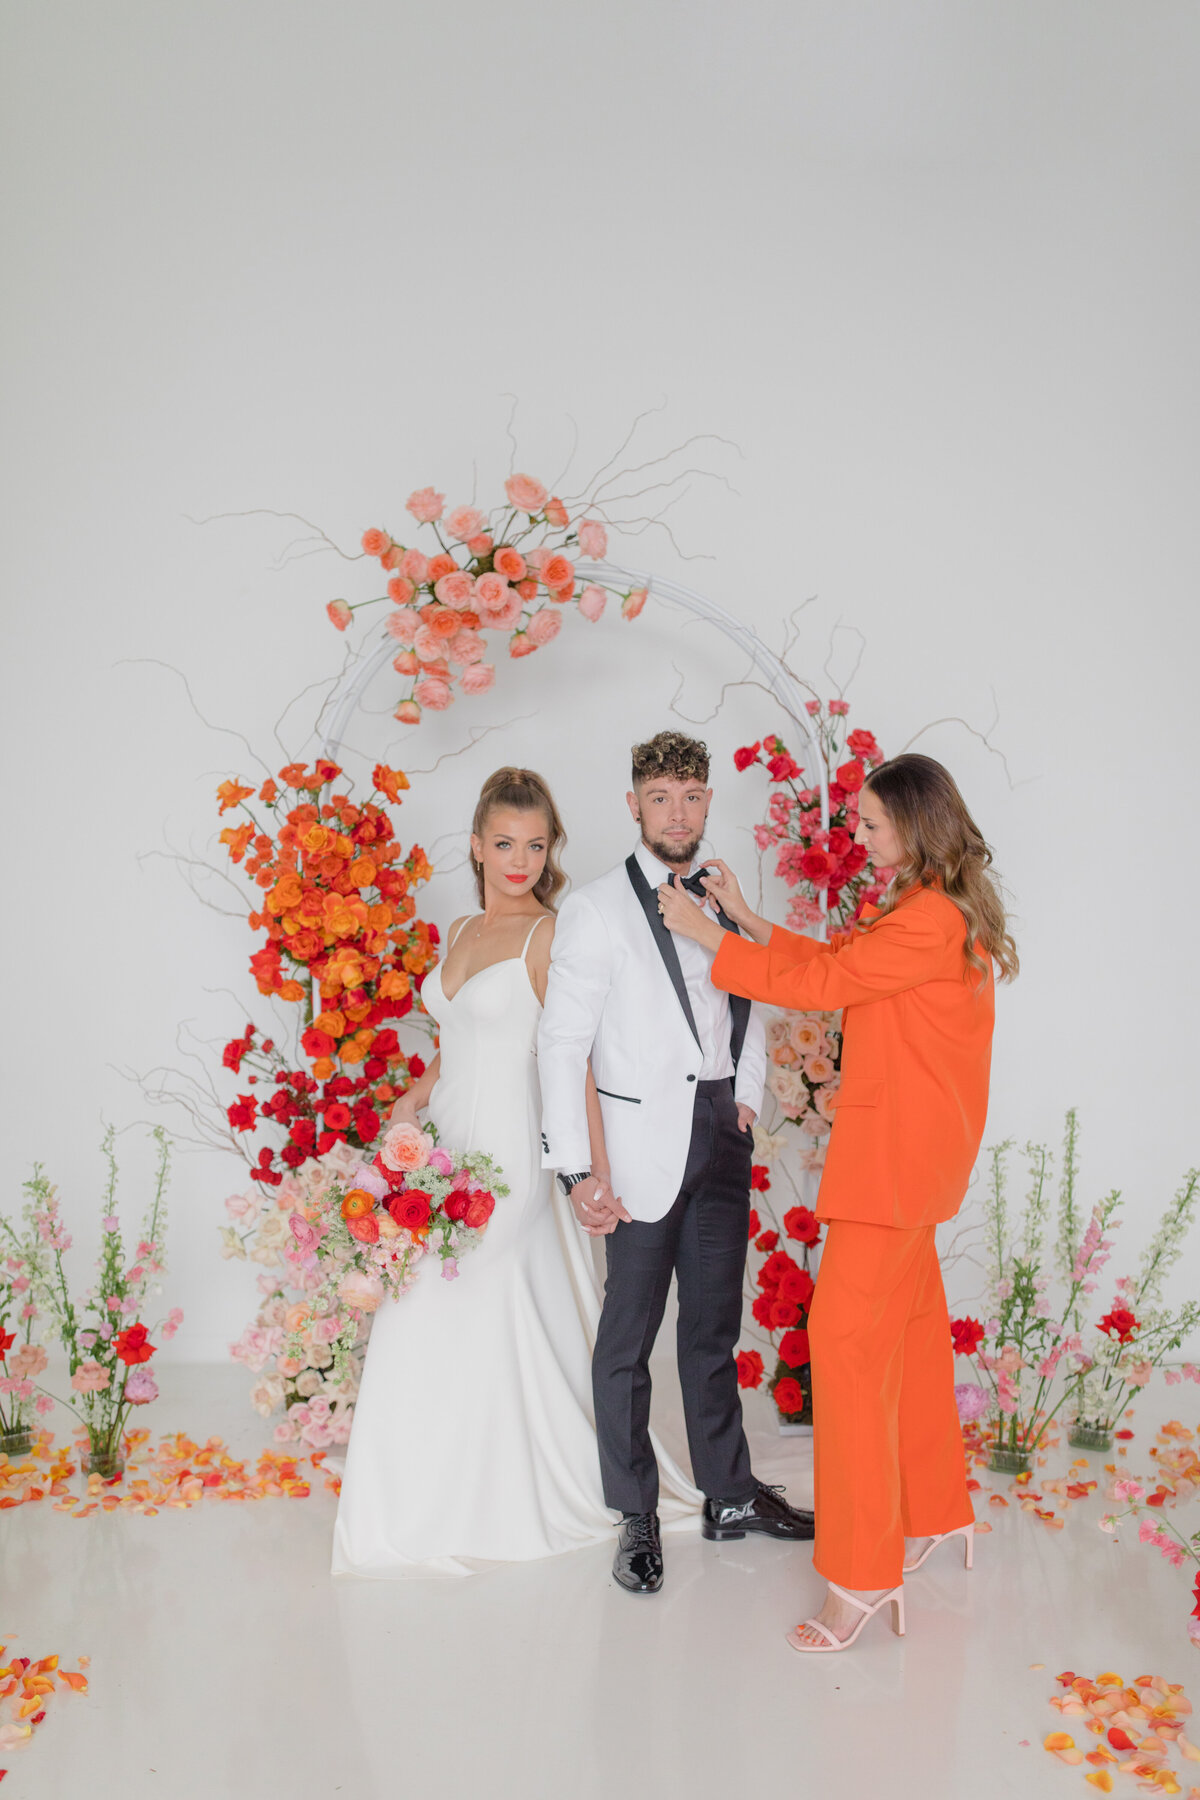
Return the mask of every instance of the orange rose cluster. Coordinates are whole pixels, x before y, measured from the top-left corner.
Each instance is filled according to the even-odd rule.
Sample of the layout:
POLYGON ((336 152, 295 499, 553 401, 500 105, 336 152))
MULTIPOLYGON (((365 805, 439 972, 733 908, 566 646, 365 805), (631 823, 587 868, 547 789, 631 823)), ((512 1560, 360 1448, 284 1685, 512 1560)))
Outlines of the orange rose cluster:
MULTIPOLYGON (((224 1047, 223 1065, 252 1086, 269 1081, 274 1090, 267 1098, 241 1093, 226 1112, 233 1132, 252 1133, 266 1120, 285 1130, 287 1141, 277 1153, 284 1168, 293 1168, 343 1142, 362 1149, 379 1137, 381 1115, 424 1066, 419 1057, 405 1057, 393 1023, 411 1012, 425 975, 438 959, 437 928, 417 918, 413 890, 433 873, 419 846, 403 851, 386 808, 373 797, 361 804, 331 789, 344 773, 334 761, 318 759, 314 766, 290 762, 257 790, 230 779, 218 788, 220 813, 240 809, 247 819, 220 831, 220 841, 262 892, 261 906, 249 914, 250 927, 266 939, 248 960, 260 993, 304 1007, 296 1054, 291 1058, 252 1026, 224 1047), (263 824, 248 804, 254 797, 271 817, 263 824)), ((410 784, 402 772, 377 763, 372 774, 372 795, 397 805, 410 784)), ((283 1181, 273 1148, 263 1147, 252 1170, 256 1179, 271 1186, 283 1181)))

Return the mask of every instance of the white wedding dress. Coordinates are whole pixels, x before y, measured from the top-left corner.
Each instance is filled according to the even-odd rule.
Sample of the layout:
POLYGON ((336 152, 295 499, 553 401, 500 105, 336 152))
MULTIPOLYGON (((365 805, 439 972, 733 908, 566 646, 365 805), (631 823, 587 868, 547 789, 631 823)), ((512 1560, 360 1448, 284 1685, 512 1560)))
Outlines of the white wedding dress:
MULTIPOLYGON (((499 1200, 481 1243, 462 1259, 458 1279, 444 1281, 432 1257, 409 1292, 374 1315, 333 1536, 333 1574, 385 1578, 409 1575, 469 1575, 487 1563, 530 1560, 612 1538, 616 1515, 604 1506, 592 1412, 590 1360, 601 1296, 586 1240, 552 1177, 540 1168, 540 1097, 535 1053, 540 1006, 524 962, 532 931, 521 955, 486 966, 447 997, 439 965, 424 981, 423 1000, 439 1027, 441 1065, 428 1110, 443 1145, 452 1150, 487 1152, 501 1168, 510 1194, 499 1200)), ((695 1516, 703 1499, 658 1446, 664 1524, 695 1516)))

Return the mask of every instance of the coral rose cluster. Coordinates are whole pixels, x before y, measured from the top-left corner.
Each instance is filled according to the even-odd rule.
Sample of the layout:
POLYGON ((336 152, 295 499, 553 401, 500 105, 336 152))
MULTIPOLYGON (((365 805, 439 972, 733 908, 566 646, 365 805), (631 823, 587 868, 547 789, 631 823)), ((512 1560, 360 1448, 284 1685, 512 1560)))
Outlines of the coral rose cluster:
MULTIPOLYGON (((400 723, 417 724, 425 712, 443 712, 460 695, 486 692, 495 682, 496 665, 488 660, 488 632, 507 634, 509 657, 521 659, 548 645, 560 632, 564 608, 573 603, 586 621, 598 622, 610 592, 618 595, 623 618, 636 618, 648 597, 645 589, 625 590, 578 578, 578 558, 603 560, 608 548, 608 526, 585 505, 573 519, 567 504, 534 477, 519 472, 506 479, 504 501, 487 513, 471 504, 446 508, 446 496, 430 485, 414 490, 405 506, 415 525, 429 532, 425 548, 408 545, 378 527, 365 531, 361 541, 364 554, 379 561, 386 576, 386 599, 393 604, 384 628, 398 645, 392 666, 409 683, 394 711, 400 723)), ((340 598, 329 603, 326 611, 337 630, 346 630, 356 609, 340 598)))

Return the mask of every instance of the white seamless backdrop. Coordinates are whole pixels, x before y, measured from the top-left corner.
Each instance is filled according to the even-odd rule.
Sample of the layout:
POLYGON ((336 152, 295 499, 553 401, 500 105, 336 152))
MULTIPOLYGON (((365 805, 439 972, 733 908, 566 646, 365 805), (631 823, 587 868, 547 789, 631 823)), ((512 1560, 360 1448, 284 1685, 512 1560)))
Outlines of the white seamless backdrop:
MULTIPOLYGON (((233 3, 63 2, 4 14, 6 468, 4 718, 8 787, 3 1064, 8 1204, 34 1159, 48 1165, 85 1251, 94 1244, 101 1119, 119 1123, 131 1205, 150 1164, 137 1121, 153 1117, 124 1073, 177 1061, 180 1025, 217 1042, 245 1023, 247 928, 199 906, 164 853, 212 847, 216 782, 251 766, 244 746, 200 723, 168 666, 185 673, 205 717, 247 735, 269 764, 300 748, 309 697, 271 734, 290 699, 334 670, 342 648, 322 614, 326 598, 375 591, 366 566, 284 555, 295 528, 249 508, 299 511, 351 548, 369 523, 401 529, 405 495, 430 480, 456 500, 493 494, 508 467, 506 394, 518 395, 519 466, 548 478, 580 436, 576 473, 603 462, 639 410, 657 406, 627 461, 711 431, 686 459, 722 477, 695 481, 660 531, 613 542, 614 555, 701 588, 778 644, 784 615, 810 595, 794 660, 826 692, 851 673, 852 716, 893 749, 947 715, 992 732, 1004 762, 961 725, 941 724, 919 740, 958 774, 1012 892, 1025 968, 1000 1009, 989 1138, 1058 1135, 1065 1106, 1080 1105, 1087 1193, 1124 1189, 1130 1252, 1200 1146, 1195 1107, 1197 970, 1187 919, 1197 880, 1194 759, 1199 13, 1189 4, 925 0, 565 5, 233 3)), ((569 822, 571 875, 585 881, 626 850, 627 746, 683 712, 707 720, 735 668, 716 634, 654 605, 635 623, 570 621, 556 644, 405 740, 382 709, 361 719, 355 742, 415 770, 464 745, 473 723, 497 727, 407 798, 400 822, 440 857, 423 910, 443 923, 468 900, 461 839, 480 780, 501 760, 532 762, 552 778, 569 822)), ((251 1275, 218 1260, 215 1233, 236 1164, 183 1156, 174 1182, 171 1294, 189 1314, 173 1355, 219 1356, 251 1311, 251 1275)), ((733 689, 703 727, 715 758, 714 845, 748 869, 765 783, 732 770, 731 750, 783 722, 753 687, 733 689)))

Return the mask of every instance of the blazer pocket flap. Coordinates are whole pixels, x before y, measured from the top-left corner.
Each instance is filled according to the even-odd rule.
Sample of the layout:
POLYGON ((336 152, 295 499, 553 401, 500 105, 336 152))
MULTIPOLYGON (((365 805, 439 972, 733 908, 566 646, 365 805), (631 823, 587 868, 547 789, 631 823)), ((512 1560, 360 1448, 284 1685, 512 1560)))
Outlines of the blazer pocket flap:
POLYGON ((844 1079, 829 1104, 832 1109, 837 1110, 849 1106, 874 1106, 878 1104, 882 1092, 883 1080, 852 1076, 844 1079))

